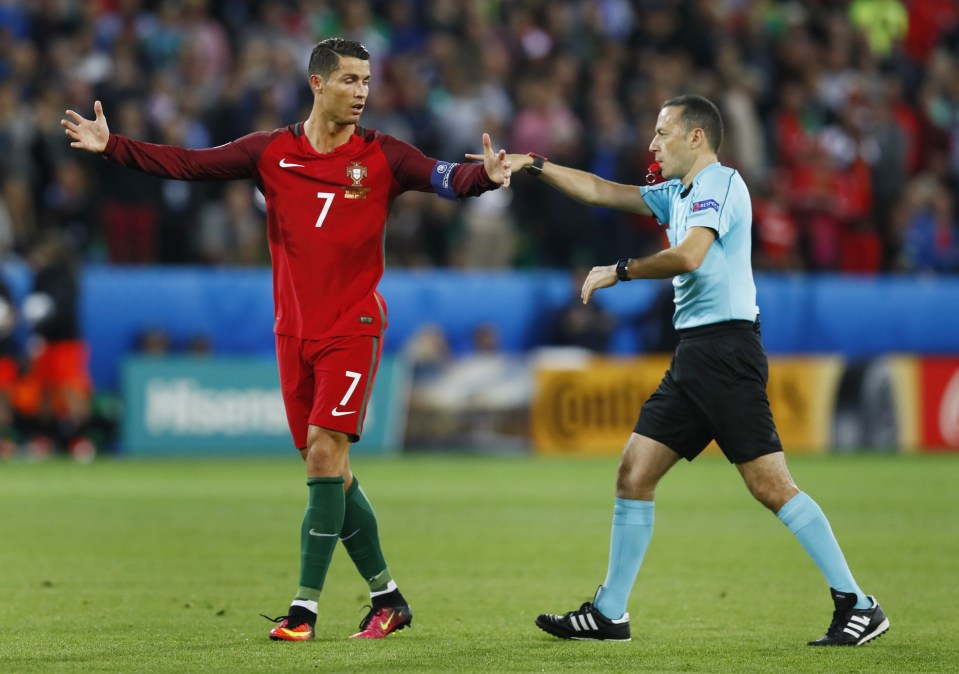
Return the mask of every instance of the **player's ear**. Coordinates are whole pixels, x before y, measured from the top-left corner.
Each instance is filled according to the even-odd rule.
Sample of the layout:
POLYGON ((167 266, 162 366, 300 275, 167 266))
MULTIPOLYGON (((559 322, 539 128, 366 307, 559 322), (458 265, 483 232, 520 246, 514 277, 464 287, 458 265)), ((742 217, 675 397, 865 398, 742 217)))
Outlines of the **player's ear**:
POLYGON ((324 81, 318 74, 309 74, 309 80, 311 88, 315 93, 322 93, 324 81))

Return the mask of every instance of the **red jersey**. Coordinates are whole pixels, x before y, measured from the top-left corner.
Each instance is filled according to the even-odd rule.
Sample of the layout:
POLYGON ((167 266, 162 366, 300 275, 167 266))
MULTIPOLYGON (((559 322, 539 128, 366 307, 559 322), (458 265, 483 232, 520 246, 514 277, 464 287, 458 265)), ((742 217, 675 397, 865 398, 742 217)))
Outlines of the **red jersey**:
POLYGON ((482 164, 447 164, 427 157, 414 147, 388 135, 359 127, 347 142, 326 155, 317 152, 306 137, 301 123, 269 132, 257 132, 215 148, 196 150, 140 142, 112 134, 103 154, 111 160, 152 175, 181 180, 206 180, 253 179, 266 199, 268 236, 272 262, 276 333, 311 340, 353 335, 381 335, 387 324, 385 303, 376 288, 384 270, 384 244, 385 224, 392 201, 405 190, 433 191, 448 198, 477 195, 499 186, 489 178, 482 164))

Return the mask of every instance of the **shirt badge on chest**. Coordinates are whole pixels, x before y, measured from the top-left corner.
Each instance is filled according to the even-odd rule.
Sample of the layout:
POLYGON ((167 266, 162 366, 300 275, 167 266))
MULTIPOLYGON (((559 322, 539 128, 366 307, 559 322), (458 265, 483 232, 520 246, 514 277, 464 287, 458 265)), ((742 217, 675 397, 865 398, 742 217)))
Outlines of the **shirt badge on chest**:
POLYGON ((347 177, 354 181, 352 185, 344 187, 345 195, 346 199, 365 199, 367 194, 371 188, 364 187, 361 182, 368 174, 368 168, 357 161, 353 161, 347 166, 346 173, 347 177))

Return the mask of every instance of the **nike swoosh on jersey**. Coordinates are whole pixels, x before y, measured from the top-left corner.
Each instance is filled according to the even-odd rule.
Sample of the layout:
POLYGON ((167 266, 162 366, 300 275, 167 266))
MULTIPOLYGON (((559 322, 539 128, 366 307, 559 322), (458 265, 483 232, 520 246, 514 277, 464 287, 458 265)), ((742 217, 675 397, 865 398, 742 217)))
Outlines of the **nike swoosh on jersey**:
POLYGON ((336 408, 334 408, 331 412, 332 415, 336 417, 354 414, 357 412, 355 411, 341 411, 336 408))
POLYGON ((295 163, 290 163, 286 162, 285 158, 282 158, 279 162, 279 166, 284 168, 297 167, 305 167, 304 165, 295 163))

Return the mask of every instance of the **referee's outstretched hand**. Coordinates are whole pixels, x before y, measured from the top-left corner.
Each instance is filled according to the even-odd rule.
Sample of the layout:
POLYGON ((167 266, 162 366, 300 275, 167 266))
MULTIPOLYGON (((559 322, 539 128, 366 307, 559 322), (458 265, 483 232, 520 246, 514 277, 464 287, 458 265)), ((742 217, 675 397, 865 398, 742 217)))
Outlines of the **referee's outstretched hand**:
POLYGON ((483 161, 485 169, 490 179, 494 182, 502 185, 507 188, 510 186, 511 173, 510 162, 505 150, 501 149, 495 154, 492 149, 490 137, 488 133, 484 133, 482 138, 483 148, 483 154, 464 154, 467 159, 483 161))
POLYGON ((99 100, 94 103, 95 120, 88 120, 72 110, 67 110, 66 114, 69 119, 62 119, 61 124, 65 129, 66 136, 72 140, 71 147, 98 153, 103 152, 106 148, 110 133, 103 111, 101 102, 99 100))
POLYGON ((581 292, 581 297, 584 305, 588 303, 594 291, 614 285, 618 282, 616 271, 616 265, 592 267, 583 285, 581 292))

